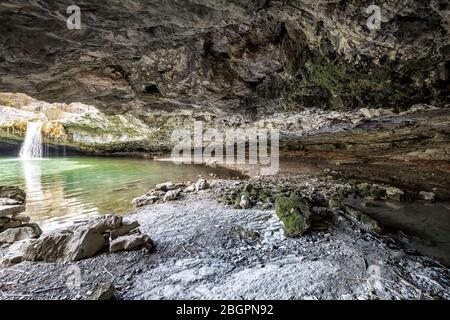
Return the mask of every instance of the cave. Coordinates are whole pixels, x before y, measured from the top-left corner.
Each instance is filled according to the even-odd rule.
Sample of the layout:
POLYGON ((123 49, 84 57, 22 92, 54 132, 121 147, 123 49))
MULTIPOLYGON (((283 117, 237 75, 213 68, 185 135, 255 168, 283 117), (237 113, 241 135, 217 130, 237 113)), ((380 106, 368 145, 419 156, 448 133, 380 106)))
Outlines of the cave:
MULTIPOLYGON (((186 300, 180 312, 211 316, 219 308, 210 301, 220 300, 232 314, 269 313, 281 318, 285 309, 301 310, 301 300, 374 300, 450 300, 450 179, 449 38, 448 5, 436 0, 377 1, 381 14, 380 29, 370 27, 367 1, 254 0, 116 1, 30 1, 5 0, 0 3, 0 243, 0 300, 186 300), (80 29, 69 28, 69 22, 80 17, 80 29), (233 300, 246 300, 240 308, 233 307, 233 300), (200 300, 206 308, 189 309, 200 300), (281 309, 278 300, 289 300, 281 309), (254 300, 264 301, 256 309, 254 300)), ((170 314, 170 306, 155 302, 152 306, 170 314)))

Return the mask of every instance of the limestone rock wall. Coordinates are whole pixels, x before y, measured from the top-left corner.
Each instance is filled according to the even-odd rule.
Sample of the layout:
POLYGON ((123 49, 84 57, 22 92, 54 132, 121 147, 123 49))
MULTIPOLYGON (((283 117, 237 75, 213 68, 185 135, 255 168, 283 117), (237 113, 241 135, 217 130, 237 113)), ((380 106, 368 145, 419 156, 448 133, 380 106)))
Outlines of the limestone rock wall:
POLYGON ((30 1, 5 0, 0 5, 0 91, 26 93, 41 100, 52 102, 83 102, 113 113, 134 112, 145 114, 148 110, 204 109, 212 111, 219 109, 227 113, 251 114, 259 108, 296 110, 301 107, 316 107, 346 110, 359 107, 393 107, 402 109, 416 103, 444 104, 448 98, 449 56, 449 6, 446 0, 380 0, 382 22, 380 30, 370 31, 365 24, 369 15, 366 11, 373 1, 365 0, 335 0, 331 1, 299 0, 272 1, 268 0, 202 0, 170 1, 154 0, 96 1, 79 0, 75 2, 81 9, 81 30, 66 29, 67 8, 73 1, 64 0, 44 1, 30 1))

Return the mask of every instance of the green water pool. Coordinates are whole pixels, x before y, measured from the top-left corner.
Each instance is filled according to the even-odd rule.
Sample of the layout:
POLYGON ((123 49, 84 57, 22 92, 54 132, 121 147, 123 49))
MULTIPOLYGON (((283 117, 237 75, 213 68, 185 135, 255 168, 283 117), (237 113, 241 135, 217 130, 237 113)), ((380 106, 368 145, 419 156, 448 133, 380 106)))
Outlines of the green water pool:
POLYGON ((145 193, 156 184, 168 181, 194 181, 201 177, 207 178, 212 174, 216 174, 220 177, 225 178, 236 176, 235 172, 194 165, 178 165, 171 162, 161 162, 144 159, 112 158, 106 157, 83 157, 49 158, 40 160, 22 161, 16 158, 0 157, 0 185, 16 185, 22 187, 27 193, 26 213, 45 230, 52 229, 94 216, 110 213, 123 215, 132 211, 131 199, 145 193))

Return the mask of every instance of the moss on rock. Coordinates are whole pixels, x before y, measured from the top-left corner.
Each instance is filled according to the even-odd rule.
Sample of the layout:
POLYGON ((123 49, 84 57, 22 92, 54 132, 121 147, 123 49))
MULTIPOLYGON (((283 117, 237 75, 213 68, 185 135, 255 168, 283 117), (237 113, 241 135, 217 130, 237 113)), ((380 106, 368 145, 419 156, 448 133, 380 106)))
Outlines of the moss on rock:
POLYGON ((288 237, 297 237, 301 236, 311 227, 310 220, 311 213, 309 205, 305 199, 300 199, 297 195, 292 195, 289 197, 281 196, 276 199, 275 206, 275 210, 277 215, 284 224, 285 226, 285 235, 288 237))
POLYGON ((383 233, 384 229, 383 225, 381 224, 376 220, 365 213, 351 206, 346 205, 345 208, 346 212, 352 217, 361 223, 369 230, 378 233, 383 233))
POLYGON ((330 108, 334 110, 348 110, 354 108, 371 106, 376 107, 380 105, 399 108, 408 107, 413 104, 425 102, 433 98, 431 89, 436 65, 425 59, 419 59, 408 61, 386 61, 376 64, 370 61, 362 61, 358 63, 350 63, 340 59, 333 59, 326 57, 315 51, 311 51, 303 58, 304 62, 298 71, 298 75, 283 92, 284 99, 291 104, 296 101, 299 105, 314 106, 320 105, 325 108, 330 108))

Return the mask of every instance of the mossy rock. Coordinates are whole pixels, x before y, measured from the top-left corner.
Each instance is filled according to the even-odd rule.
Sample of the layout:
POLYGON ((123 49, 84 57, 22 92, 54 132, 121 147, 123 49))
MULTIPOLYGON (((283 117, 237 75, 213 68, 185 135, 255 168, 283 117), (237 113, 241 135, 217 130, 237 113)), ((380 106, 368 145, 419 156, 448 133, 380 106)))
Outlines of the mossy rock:
POLYGON ((324 56, 319 52, 314 50, 304 53, 302 67, 297 71, 299 75, 286 86, 282 93, 287 109, 293 110, 298 106, 320 106, 337 110, 347 110, 368 106, 375 107, 381 105, 393 107, 404 108, 416 103, 425 103, 431 99, 438 101, 443 99, 437 90, 432 90, 433 85, 437 85, 434 74, 438 73, 437 62, 429 59, 418 59, 406 61, 386 61, 380 65, 364 59, 358 63, 350 63, 342 60, 324 56), (426 79, 435 79, 430 82, 426 79))
POLYGON ((374 198, 375 199, 380 199, 385 197, 386 195, 386 191, 381 187, 379 185, 373 184, 370 189, 370 196, 374 198))
POLYGON ((340 209, 342 206, 342 202, 341 198, 337 197, 333 197, 329 199, 328 206, 331 209, 340 209))
POLYGON ((275 210, 277 215, 284 224, 285 228, 285 235, 288 237, 298 237, 303 235, 311 226, 310 222, 310 218, 311 214, 310 207, 307 201, 298 197, 294 195, 289 196, 291 197, 286 197, 282 196, 277 198, 275 204, 275 210))
POLYGON ((365 213, 357 209, 350 206, 345 206, 346 211, 347 213, 358 221, 362 223, 368 230, 378 233, 383 233, 384 229, 383 225, 381 224, 376 220, 365 213))

